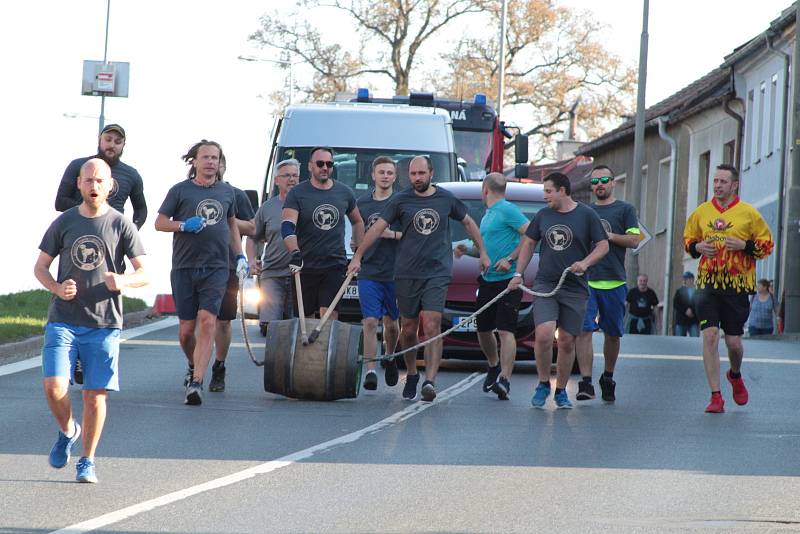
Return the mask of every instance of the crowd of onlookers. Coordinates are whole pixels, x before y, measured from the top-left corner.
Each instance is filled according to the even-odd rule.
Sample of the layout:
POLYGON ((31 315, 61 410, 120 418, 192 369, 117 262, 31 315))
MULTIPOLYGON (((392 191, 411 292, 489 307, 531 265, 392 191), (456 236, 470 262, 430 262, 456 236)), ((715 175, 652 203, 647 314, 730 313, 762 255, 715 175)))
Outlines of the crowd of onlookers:
MULTIPOLYGON (((663 318, 661 302, 654 290, 648 286, 648 275, 639 274, 636 286, 628 290, 626 301, 627 308, 626 333, 647 335, 660 333, 663 318)), ((782 302, 775 296, 772 281, 760 278, 757 283, 757 291, 750 299, 750 313, 747 323, 747 332, 749 336, 769 335, 782 331, 782 302)), ((694 307, 695 275, 688 271, 682 274, 682 284, 673 295, 673 314, 672 335, 677 336, 699 337, 699 325, 694 307)))

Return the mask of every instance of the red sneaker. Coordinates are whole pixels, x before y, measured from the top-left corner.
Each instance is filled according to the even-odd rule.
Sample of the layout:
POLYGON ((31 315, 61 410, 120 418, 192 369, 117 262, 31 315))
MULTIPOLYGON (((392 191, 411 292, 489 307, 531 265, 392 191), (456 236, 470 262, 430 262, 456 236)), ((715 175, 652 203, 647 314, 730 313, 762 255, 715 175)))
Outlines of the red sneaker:
POLYGON ((733 398, 737 405, 742 405, 748 404, 749 396, 748 391, 741 376, 738 378, 732 378, 730 369, 726 374, 726 378, 731 383, 733 391, 733 398))
POLYGON ((712 393, 711 400, 705 410, 706 413, 724 413, 724 401, 720 393, 712 393))

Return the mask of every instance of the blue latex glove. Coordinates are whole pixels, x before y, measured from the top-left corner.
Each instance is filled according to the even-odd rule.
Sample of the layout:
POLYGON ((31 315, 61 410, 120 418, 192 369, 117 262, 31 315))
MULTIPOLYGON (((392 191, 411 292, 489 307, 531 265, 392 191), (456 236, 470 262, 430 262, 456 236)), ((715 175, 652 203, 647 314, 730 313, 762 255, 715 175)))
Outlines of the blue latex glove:
POLYGON ((249 265, 245 256, 241 254, 236 257, 236 273, 239 278, 243 278, 249 275, 250 270, 249 269, 249 265))
POLYGON ((199 216, 194 216, 181 223, 180 231, 187 232, 198 233, 204 229, 206 225, 206 220, 199 216))

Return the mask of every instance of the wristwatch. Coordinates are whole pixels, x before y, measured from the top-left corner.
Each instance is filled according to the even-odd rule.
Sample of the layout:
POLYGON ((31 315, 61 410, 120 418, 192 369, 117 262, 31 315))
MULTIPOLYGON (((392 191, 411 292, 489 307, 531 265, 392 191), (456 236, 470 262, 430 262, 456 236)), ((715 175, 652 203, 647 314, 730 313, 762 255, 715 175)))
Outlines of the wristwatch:
POLYGON ((516 272, 513 275, 513 277, 522 277, 523 275, 522 273, 516 272))
POLYGON ((505 260, 509 263, 513 263, 514 261, 514 259, 510 256, 506 257, 505 260))

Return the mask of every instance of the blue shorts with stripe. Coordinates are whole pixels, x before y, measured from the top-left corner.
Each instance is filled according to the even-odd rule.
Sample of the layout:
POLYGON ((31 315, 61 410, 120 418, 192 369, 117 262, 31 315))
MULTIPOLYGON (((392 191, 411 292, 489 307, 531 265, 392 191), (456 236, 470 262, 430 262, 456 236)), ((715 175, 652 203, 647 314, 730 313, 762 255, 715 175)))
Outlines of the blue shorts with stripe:
POLYGON ((589 295, 583 325, 583 332, 590 332, 601 330, 607 335, 615 337, 622 337, 624 332, 625 298, 627 294, 627 286, 623 284, 613 289, 598 289, 589 287, 589 295))

